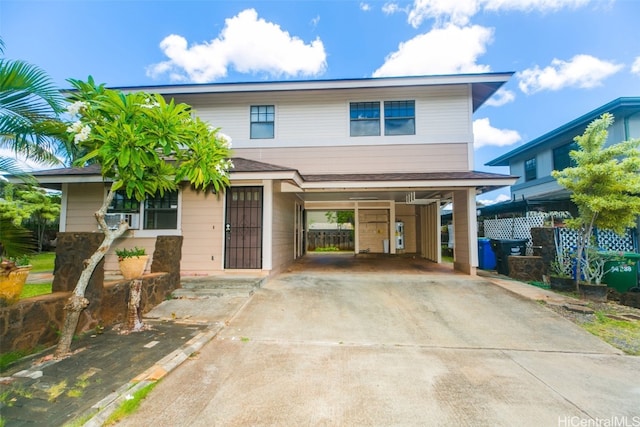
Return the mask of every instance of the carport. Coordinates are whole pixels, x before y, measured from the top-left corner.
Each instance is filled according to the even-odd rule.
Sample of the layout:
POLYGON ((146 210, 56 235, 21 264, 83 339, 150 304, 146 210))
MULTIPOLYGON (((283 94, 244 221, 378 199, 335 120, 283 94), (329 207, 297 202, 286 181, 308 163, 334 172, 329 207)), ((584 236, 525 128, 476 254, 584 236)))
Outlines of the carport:
MULTIPOLYGON (((454 242, 454 269, 469 274, 474 274, 478 263, 477 248, 476 195, 512 184, 514 177, 482 172, 462 172, 355 174, 304 175, 296 182, 292 181, 282 182, 282 192, 295 192, 301 201, 300 210, 353 210, 355 214, 355 253, 412 255, 441 264, 441 208, 449 204, 453 206, 454 242), (404 235, 402 248, 398 246, 396 223, 402 223, 404 235)), ((299 228, 296 224, 297 241, 304 242, 306 225, 299 228)), ((296 258, 305 250, 297 252, 296 258)))

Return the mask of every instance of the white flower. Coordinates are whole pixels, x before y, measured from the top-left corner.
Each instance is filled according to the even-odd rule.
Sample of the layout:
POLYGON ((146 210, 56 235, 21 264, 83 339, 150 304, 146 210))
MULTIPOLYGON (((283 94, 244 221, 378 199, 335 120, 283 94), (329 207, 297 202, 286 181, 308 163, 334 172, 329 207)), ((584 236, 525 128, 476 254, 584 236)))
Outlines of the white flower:
POLYGON ((143 108, 152 109, 160 106, 160 105, 157 101, 150 99, 152 98, 148 98, 145 100, 145 104, 141 104, 139 105, 143 108))
POLYGON ((231 147, 232 138, 225 134, 220 132, 217 133, 218 138, 221 142, 223 147, 228 149, 232 148, 231 147))
POLYGON ((67 131, 72 133, 76 133, 74 137, 74 142, 77 143, 85 141, 89 138, 91 132, 91 128, 87 125, 81 126, 83 125, 79 122, 75 122, 71 127, 67 128, 67 131), (78 131, 76 126, 75 125, 79 123, 81 127, 78 131), (72 129, 71 131, 68 129, 72 129))
POLYGON ((77 133, 81 131, 83 125, 82 122, 78 121, 76 121, 66 128, 66 131, 69 133, 77 133))
POLYGON ((81 101, 76 101, 68 106, 67 108, 67 112, 72 115, 78 115, 82 109, 86 107, 87 105, 85 102, 81 101))

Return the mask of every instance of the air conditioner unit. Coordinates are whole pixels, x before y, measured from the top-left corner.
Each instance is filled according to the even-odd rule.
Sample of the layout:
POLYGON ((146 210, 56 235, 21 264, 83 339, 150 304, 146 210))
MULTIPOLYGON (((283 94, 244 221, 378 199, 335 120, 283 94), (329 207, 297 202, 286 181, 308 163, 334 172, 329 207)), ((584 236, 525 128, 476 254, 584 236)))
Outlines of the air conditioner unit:
POLYGON ((109 229, 113 230, 118 228, 119 224, 124 221, 128 223, 130 229, 139 229, 140 214, 134 213, 110 213, 105 215, 105 221, 109 229))

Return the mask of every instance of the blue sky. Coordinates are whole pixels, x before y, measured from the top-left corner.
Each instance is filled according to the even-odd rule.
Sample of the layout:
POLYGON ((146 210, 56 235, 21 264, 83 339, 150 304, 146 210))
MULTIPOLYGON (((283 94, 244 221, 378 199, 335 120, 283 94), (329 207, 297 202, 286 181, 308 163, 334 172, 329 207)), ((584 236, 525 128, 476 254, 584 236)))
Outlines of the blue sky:
MULTIPOLYGON (((640 44, 638 34, 640 0, 447 0, 377 1, 323 0, 238 1, 228 0, 173 1, 129 0, 112 1, 0 0, 0 35, 5 43, 5 58, 26 60, 43 68, 61 88, 68 88, 67 78, 85 79, 89 75, 111 87, 188 83, 347 78, 512 71, 516 73, 498 94, 473 115, 476 142, 475 169, 508 174, 508 169, 483 166, 486 162, 620 96, 640 96, 640 44)), ((496 200, 508 194, 508 188, 482 196, 484 200, 496 200)))

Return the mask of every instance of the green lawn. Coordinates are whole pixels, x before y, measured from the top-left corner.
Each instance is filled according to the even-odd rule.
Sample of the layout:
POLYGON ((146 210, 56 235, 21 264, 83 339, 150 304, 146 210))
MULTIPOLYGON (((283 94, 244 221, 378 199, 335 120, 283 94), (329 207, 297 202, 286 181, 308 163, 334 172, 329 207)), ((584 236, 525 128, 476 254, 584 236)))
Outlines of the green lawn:
MULTIPOLYGON (((30 263, 33 267, 30 273, 52 272, 54 268, 55 252, 44 252, 42 253, 36 254, 29 257, 30 263)), ((23 299, 41 295, 50 294, 52 291, 52 282, 46 282, 48 283, 25 284, 19 299, 23 299)))
POLYGON ((36 273, 42 272, 53 271, 54 266, 55 254, 54 252, 41 252, 43 253, 36 254, 29 257, 30 263, 33 267, 31 272, 36 273))
POLYGON ((41 295, 50 294, 52 291, 52 283, 39 283, 37 284, 25 284, 21 293, 19 299, 23 299, 41 295))

